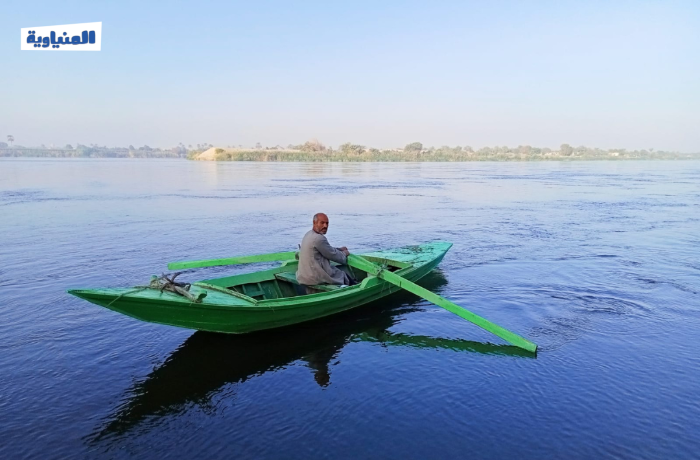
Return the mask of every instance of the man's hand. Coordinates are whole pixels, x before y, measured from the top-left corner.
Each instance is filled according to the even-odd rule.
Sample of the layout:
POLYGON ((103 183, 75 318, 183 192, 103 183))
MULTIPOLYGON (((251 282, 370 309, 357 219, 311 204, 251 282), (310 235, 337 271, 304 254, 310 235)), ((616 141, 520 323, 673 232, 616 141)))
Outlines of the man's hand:
POLYGON ((350 254, 349 249, 348 251, 347 247, 343 246, 344 247, 337 248, 347 256, 351 255, 350 254))

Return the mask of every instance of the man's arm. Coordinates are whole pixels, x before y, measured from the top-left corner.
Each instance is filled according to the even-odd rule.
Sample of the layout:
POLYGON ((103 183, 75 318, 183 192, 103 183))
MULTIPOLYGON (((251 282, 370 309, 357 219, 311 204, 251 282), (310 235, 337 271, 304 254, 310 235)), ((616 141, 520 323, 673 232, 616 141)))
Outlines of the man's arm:
POLYGON ((345 253, 339 249, 334 248, 330 245, 325 237, 322 237, 317 240, 315 247, 321 255, 330 260, 342 264, 347 264, 347 257, 345 253))

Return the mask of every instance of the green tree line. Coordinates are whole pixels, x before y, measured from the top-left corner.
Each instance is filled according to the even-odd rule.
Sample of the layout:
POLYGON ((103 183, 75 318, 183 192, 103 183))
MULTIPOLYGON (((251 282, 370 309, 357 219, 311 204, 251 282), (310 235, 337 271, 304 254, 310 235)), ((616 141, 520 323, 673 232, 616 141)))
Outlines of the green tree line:
MULTIPOLYGON (((304 144, 289 147, 285 149, 216 149, 216 160, 221 161, 314 161, 361 162, 423 162, 506 161, 579 160, 620 160, 643 159, 700 159, 700 154, 686 154, 675 152, 648 150, 607 149, 591 148, 583 146, 573 147, 568 144, 562 144, 559 149, 540 148, 527 145, 515 147, 500 146, 492 147, 484 147, 476 150, 469 146, 459 146, 425 147, 419 142, 413 142, 400 149, 379 149, 351 143, 342 144, 336 149, 324 146, 317 141, 311 141, 304 144)), ((197 154, 192 154, 190 158, 197 159, 197 154)))

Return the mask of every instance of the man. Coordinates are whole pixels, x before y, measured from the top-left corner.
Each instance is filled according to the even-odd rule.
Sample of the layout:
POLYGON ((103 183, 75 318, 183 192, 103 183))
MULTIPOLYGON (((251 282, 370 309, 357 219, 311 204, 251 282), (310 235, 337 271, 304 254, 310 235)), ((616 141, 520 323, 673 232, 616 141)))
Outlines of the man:
MULTIPOLYGON (((304 235, 299 252, 299 263, 296 276, 299 283, 306 286, 323 284, 344 285, 353 285, 357 282, 345 272, 330 263, 332 261, 345 265, 347 261, 347 257, 350 253, 346 247, 334 248, 328 242, 325 236, 327 232, 329 223, 328 217, 323 213, 318 213, 313 216, 313 228, 304 235)), ((306 293, 311 293, 308 288, 306 293)))

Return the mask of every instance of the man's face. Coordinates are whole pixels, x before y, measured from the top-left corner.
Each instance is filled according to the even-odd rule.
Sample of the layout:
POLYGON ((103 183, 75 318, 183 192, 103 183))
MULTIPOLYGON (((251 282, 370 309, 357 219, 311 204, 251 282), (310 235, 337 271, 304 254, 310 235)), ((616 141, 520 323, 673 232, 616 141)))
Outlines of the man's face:
POLYGON ((314 221, 313 228, 313 230, 321 234, 326 234, 328 229, 329 223, 328 217, 324 214, 320 214, 317 219, 315 223, 314 221))

